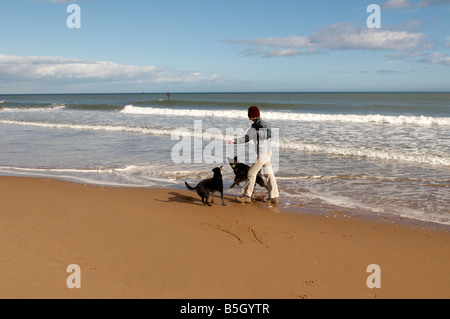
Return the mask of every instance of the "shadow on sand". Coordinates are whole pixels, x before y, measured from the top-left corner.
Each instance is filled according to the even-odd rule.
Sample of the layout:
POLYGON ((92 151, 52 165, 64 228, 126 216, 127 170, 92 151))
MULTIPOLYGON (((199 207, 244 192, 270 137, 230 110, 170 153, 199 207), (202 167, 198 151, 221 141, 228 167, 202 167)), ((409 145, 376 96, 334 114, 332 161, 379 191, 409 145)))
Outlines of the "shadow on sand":
MULTIPOLYGON (((182 194, 175 192, 169 192, 170 197, 167 200, 153 199, 157 201, 169 203, 170 202, 189 203, 202 206, 205 206, 202 202, 200 198, 195 197, 182 194)), ((216 204, 222 206, 222 204, 220 201, 220 196, 216 194, 215 199, 219 201, 216 203, 212 203, 213 205, 216 204)), ((227 201, 231 201, 238 202, 234 199, 228 196, 224 195, 224 199, 227 201)))

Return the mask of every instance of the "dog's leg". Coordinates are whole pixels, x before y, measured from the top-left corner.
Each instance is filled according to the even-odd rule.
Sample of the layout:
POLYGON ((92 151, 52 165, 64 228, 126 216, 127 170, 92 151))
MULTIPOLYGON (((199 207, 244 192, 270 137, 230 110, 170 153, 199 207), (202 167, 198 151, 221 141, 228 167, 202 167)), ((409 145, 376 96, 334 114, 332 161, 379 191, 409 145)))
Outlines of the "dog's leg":
POLYGON ((223 192, 224 191, 221 191, 221 195, 222 205, 224 206, 228 205, 224 203, 223 192))
POLYGON ((209 198, 211 197, 211 193, 207 193, 205 197, 205 205, 212 206, 209 202, 209 198))
POLYGON ((265 181, 261 175, 258 175, 257 178, 256 182, 262 187, 266 188, 268 191, 268 187, 265 181))

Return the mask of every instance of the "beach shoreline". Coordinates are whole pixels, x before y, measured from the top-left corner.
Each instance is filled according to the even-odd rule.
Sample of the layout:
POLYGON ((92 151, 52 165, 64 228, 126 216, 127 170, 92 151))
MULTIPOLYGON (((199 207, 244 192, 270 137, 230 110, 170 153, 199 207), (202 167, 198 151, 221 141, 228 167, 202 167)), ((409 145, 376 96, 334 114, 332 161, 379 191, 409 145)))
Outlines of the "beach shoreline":
POLYGON ((448 232, 398 224, 340 217, 328 218, 311 214, 294 214, 260 204, 241 205, 225 194, 226 207, 216 202, 212 207, 204 207, 196 193, 185 190, 165 188, 116 188, 87 185, 52 179, 0 176, 0 191, 3 198, 0 204, 0 235, 2 244, 0 250, 0 298, 81 298, 218 299, 242 299, 395 298, 450 298, 449 254, 450 236, 448 232), (69 288, 67 266, 76 264, 80 268, 81 288, 69 288), (379 265, 381 288, 368 288, 368 266, 379 265))
MULTIPOLYGON (((171 187, 184 189, 184 181, 196 181, 210 177, 213 166, 225 165, 224 180, 225 189, 233 183, 234 175, 228 164, 237 155, 238 161, 251 165, 251 144, 231 146, 225 143, 227 132, 245 132, 250 126, 246 112, 249 105, 257 105, 273 129, 279 129, 279 134, 274 134, 272 161, 280 192, 284 197, 281 208, 300 213, 305 211, 330 216, 336 215, 359 219, 372 218, 431 227, 449 228, 449 162, 446 139, 449 123, 448 94, 336 93, 300 93, 194 94, 174 94, 169 101, 159 94, 118 94, 16 95, 0 97, 6 110, 0 114, 1 148, 6 151, 0 153, 0 175, 11 175, 59 178, 90 184, 132 187, 171 187)), ((226 190, 230 194, 239 194, 240 188, 226 190)))

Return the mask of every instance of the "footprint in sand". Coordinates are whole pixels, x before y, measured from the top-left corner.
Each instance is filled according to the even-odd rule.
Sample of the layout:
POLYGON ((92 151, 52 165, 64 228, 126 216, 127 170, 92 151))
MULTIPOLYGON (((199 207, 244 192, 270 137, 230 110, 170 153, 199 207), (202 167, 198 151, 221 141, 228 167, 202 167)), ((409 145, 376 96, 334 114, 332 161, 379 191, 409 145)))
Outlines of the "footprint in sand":
POLYGON ((283 230, 285 231, 278 231, 275 233, 280 234, 284 237, 284 236, 288 236, 287 237, 289 240, 296 239, 296 236, 294 235, 290 235, 289 231, 287 230, 283 230))
POLYGON ((303 283, 304 285, 309 286, 313 286, 315 282, 315 280, 305 280, 303 283))

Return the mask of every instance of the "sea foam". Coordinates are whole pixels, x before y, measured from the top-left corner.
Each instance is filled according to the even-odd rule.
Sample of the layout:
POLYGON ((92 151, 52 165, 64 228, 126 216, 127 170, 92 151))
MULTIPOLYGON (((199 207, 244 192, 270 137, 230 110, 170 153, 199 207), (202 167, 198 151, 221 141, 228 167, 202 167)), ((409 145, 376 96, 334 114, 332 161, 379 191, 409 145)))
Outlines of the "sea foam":
MULTIPOLYGON (((399 150, 382 150, 366 147, 351 146, 342 144, 330 145, 326 145, 314 144, 282 138, 281 140, 273 142, 273 146, 282 149, 291 149, 309 152, 341 156, 353 156, 385 160, 391 160, 422 163, 425 164, 450 166, 450 158, 447 156, 442 156, 434 154, 422 153, 406 153, 399 150)), ((6 124, 49 128, 83 130, 92 131, 126 132, 131 133, 156 135, 159 136, 171 136, 176 130, 151 128, 135 126, 125 126, 76 124, 52 123, 22 121, 0 120, 0 124, 6 124)), ((202 134, 199 135, 194 132, 187 130, 178 130, 177 136, 183 136, 209 139, 224 140, 228 138, 226 135, 202 134)))
POLYGON ((450 157, 425 153, 407 153, 400 150, 383 150, 367 147, 362 147, 343 145, 327 145, 311 144, 298 141, 288 141, 280 141, 279 146, 280 149, 291 149, 309 152, 341 156, 352 156, 382 160, 391 160, 407 162, 413 162, 425 164, 450 166, 450 157))
MULTIPOLYGON (((274 120, 300 122, 330 122, 383 124, 396 125, 436 126, 450 126, 450 117, 405 116, 407 115, 391 116, 375 114, 362 115, 352 114, 321 114, 307 113, 279 112, 267 111, 262 115, 267 119, 274 120)), ((139 107, 132 105, 126 105, 120 112, 126 114, 157 115, 180 117, 207 117, 230 118, 247 118, 247 111, 237 110, 212 110, 190 109, 173 109, 165 108, 139 107)))

